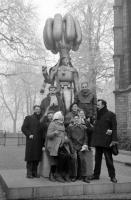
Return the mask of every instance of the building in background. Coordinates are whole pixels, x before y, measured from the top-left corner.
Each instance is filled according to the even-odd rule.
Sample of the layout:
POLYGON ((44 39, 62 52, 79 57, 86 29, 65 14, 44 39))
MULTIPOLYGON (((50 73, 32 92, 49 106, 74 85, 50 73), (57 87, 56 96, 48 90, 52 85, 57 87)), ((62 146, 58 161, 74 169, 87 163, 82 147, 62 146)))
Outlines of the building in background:
POLYGON ((131 0, 115 0, 114 3, 114 57, 115 77, 115 89, 114 94, 115 92, 115 107, 117 116, 118 126, 118 134, 126 134, 131 137, 131 0))

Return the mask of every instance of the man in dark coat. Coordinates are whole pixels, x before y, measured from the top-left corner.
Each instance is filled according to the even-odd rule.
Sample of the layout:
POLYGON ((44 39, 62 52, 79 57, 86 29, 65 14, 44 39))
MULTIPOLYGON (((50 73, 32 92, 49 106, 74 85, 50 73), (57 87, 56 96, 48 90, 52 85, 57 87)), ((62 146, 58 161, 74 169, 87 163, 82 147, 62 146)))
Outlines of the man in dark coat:
POLYGON ((116 115, 112 112, 107 109, 107 103, 103 99, 99 99, 97 102, 97 118, 96 122, 94 126, 94 130, 92 138, 92 146, 96 147, 95 148, 95 162, 94 173, 91 179, 99 179, 100 174, 101 170, 102 156, 104 152, 104 154, 105 158, 109 176, 111 181, 115 183, 117 182, 117 179, 115 177, 115 169, 113 163, 112 150, 112 146, 117 144, 117 126, 116 115))
POLYGON ((87 120, 89 117, 91 124, 93 120, 95 117, 96 119, 96 113, 97 103, 95 94, 89 89, 88 88, 88 83, 86 82, 82 82, 81 84, 81 88, 80 92, 75 95, 74 101, 78 106, 80 108, 83 110, 84 110, 87 120))
POLYGON ((40 107, 39 105, 35 105, 33 109, 34 109, 34 114, 25 117, 25 118, 21 129, 23 133, 26 137, 26 142, 25 157, 25 161, 28 163, 26 164, 27 170, 27 178, 31 178, 35 177, 39 178, 38 173, 37 175, 37 170, 38 164, 41 159, 42 154, 43 136, 42 128, 40 122, 41 112, 40 107))
MULTIPOLYGON (((85 116, 87 120, 88 121, 92 124, 93 124, 96 118, 97 108, 97 101, 96 96, 88 87, 88 82, 82 82, 81 84, 81 88, 80 92, 75 95, 74 101, 78 106, 80 109, 84 110, 85 116)), ((88 144, 90 147, 92 136, 92 130, 88 131, 88 144)))
POLYGON ((57 88, 54 86, 50 86, 49 89, 49 93, 46 98, 43 99, 41 103, 41 104, 40 108, 41 106, 42 115, 46 115, 50 109, 51 110, 55 112, 54 113, 61 110, 63 113, 64 114, 65 112, 65 108, 64 103, 59 92, 57 92, 57 88))

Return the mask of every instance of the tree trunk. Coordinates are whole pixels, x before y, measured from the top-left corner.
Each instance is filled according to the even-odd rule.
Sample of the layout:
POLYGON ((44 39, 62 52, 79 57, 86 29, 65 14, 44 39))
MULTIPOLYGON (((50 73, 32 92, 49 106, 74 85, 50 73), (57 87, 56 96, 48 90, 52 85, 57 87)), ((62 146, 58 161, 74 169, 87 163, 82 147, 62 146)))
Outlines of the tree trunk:
POLYGON ((13 133, 16 134, 16 124, 17 120, 15 118, 13 121, 13 133))

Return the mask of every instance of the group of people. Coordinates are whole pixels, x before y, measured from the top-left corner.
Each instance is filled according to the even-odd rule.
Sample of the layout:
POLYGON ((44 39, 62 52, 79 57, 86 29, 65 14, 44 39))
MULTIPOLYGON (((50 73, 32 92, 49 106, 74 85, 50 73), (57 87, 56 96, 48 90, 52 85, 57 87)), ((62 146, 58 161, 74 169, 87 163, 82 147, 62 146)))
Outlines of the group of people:
POLYGON ((116 115, 112 112, 107 109, 107 103, 102 99, 96 100, 95 96, 88 88, 88 83, 83 82, 81 86, 81 91, 75 96, 74 101, 70 108, 70 111, 65 114, 59 108, 54 111, 53 109, 48 109, 42 113, 42 108, 43 104, 34 106, 34 111, 33 115, 27 116, 25 118, 22 127, 22 131, 26 136, 26 141, 25 160, 27 164, 27 178, 39 177, 39 174, 37 172, 38 164, 42 157, 42 149, 44 149, 49 157, 50 161, 50 169, 49 178, 51 181, 68 182, 72 181, 81 180, 88 183, 92 180, 98 179, 100 178, 102 159, 103 152, 104 154, 109 175, 111 181, 115 183, 117 182, 113 161, 112 150, 112 146, 117 145, 117 128, 116 115), (91 147, 95 147, 95 160, 94 173, 88 177, 87 171, 87 167, 88 161, 87 156, 87 152, 91 150, 91 147))

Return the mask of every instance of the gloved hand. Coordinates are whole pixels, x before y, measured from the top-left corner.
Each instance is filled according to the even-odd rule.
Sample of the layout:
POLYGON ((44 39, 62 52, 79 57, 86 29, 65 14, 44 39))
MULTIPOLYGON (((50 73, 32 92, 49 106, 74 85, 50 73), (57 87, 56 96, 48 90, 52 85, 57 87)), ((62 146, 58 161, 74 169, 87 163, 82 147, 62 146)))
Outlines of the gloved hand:
POLYGON ((116 141, 112 141, 110 145, 111 148, 114 144, 115 145, 119 143, 116 141))
POLYGON ((110 129, 108 129, 106 133, 107 135, 111 135, 112 134, 112 130, 110 129))
POLYGON ((34 135, 33 136, 32 134, 28 136, 30 137, 28 138, 33 139, 34 135))
POLYGON ((80 151, 88 151, 88 146, 87 145, 83 145, 80 151))

